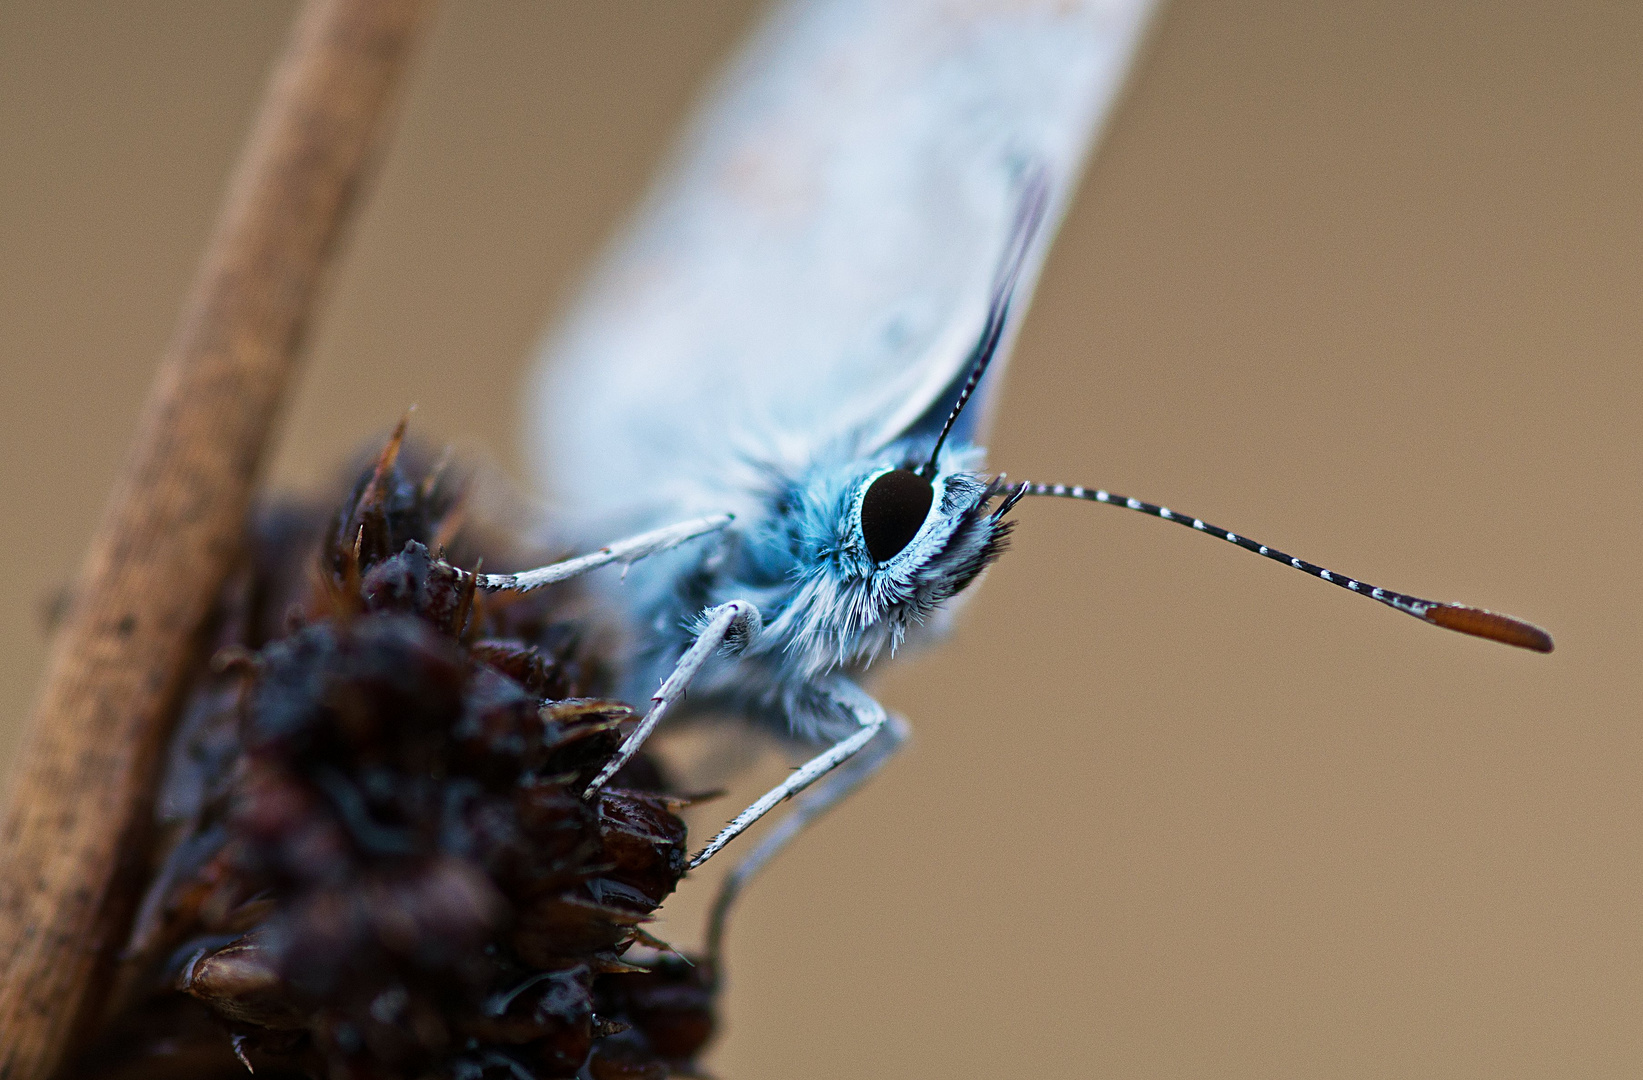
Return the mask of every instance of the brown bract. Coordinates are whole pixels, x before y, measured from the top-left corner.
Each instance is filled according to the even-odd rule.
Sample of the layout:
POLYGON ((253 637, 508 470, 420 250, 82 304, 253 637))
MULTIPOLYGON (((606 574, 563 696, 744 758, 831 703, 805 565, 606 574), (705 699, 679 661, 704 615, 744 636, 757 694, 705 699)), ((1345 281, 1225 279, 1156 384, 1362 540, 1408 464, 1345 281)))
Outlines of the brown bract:
POLYGON ((669 952, 641 929, 684 874, 686 829, 656 764, 640 757, 592 802, 580 793, 617 748, 632 710, 603 698, 596 645, 563 585, 519 597, 478 594, 452 560, 471 568, 480 556, 463 521, 463 480, 401 462, 398 433, 329 522, 298 508, 263 513, 250 560, 221 601, 214 663, 196 680, 168 761, 155 825, 164 840, 117 979, 117 1014, 81 1065, 102 1075, 199 1077, 270 1073, 334 1078, 657 1077, 687 1071, 712 1032, 715 973, 669 952))

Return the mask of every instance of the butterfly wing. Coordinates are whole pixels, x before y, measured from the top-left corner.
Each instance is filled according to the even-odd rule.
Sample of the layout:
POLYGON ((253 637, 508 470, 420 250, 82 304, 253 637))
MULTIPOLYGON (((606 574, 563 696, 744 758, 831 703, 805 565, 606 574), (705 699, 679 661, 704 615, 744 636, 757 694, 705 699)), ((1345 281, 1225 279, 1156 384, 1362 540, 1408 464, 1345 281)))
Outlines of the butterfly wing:
POLYGON ((564 510, 605 516, 640 507, 655 515, 734 508, 750 467, 799 467, 828 450, 872 450, 921 422, 953 391, 986 315, 996 266, 1009 239, 1025 177, 1041 176, 1049 185, 1049 219, 1022 268, 1013 311, 1022 312, 1049 239, 1096 131, 1116 96, 1152 5, 1150 0, 1032 0, 1008 4, 967 0, 827 0, 781 4, 728 70, 687 132, 660 184, 604 259, 570 317, 545 343, 530 410, 535 452, 548 488, 564 510))

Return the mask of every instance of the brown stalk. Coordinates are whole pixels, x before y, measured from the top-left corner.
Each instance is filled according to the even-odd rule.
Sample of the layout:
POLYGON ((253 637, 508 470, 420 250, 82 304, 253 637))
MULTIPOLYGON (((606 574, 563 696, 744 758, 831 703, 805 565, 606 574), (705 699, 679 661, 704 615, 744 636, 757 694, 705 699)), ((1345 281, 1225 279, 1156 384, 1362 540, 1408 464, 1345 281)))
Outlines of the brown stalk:
POLYGON ((238 553, 247 507, 303 336, 342 228, 370 174, 409 55, 427 24, 432 0, 306 0, 230 184, 224 207, 151 392, 132 452, 92 543, 70 607, 57 631, 0 839, 0 1080, 47 1080, 96 1011, 113 951, 125 934, 161 747, 205 618, 238 553))

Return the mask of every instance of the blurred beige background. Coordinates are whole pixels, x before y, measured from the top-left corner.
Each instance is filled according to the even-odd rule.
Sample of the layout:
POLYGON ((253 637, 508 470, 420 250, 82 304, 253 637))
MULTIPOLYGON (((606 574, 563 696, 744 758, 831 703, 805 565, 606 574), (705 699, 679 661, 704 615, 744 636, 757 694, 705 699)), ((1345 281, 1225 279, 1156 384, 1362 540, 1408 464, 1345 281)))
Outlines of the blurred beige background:
MULTIPOLYGON (((1624 1076, 1643 1073, 1643 829, 1639 553, 1643 311, 1643 4, 1537 0, 1434 4, 1420 0, 1183 0, 1170 7, 1052 257, 1008 380, 992 461, 1017 476, 1097 484, 1181 508, 1375 583, 1523 614, 1557 633, 1558 653, 1543 658, 1435 631, 1175 527, 1084 505, 1023 505, 1017 538, 946 649, 894 670, 881 689, 916 725, 915 747, 750 891, 733 932, 725 1030, 711 1063, 722 1078, 1624 1076)), ((419 69, 379 192, 360 221, 286 426, 272 481, 310 487, 414 400, 419 432, 488 453, 519 474, 516 389, 538 329, 644 181, 692 94, 754 16, 754 3, 522 2, 450 3, 419 69)), ((0 751, 10 758, 42 659, 41 600, 73 575, 292 5, 262 1, 4 3, 0 9, 0 540, 0 751)), ((692 940, 704 887, 690 884, 660 932, 692 940)))

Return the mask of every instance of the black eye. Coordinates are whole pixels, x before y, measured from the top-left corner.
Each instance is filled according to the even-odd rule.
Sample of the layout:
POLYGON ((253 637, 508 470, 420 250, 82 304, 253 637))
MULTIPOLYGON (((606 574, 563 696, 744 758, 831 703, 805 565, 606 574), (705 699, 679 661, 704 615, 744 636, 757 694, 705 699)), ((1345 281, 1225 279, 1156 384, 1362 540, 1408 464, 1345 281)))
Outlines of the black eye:
POLYGON ((906 547, 924 522, 933 501, 933 487, 929 481, 909 470, 899 469, 880 475, 867 490, 861 508, 862 532, 870 555, 875 562, 882 563, 893 557, 906 547))

